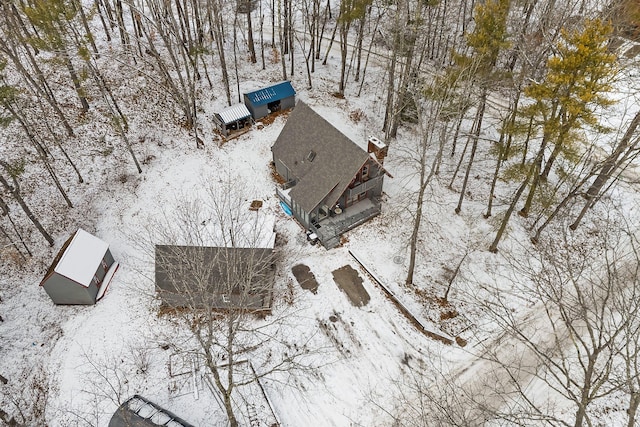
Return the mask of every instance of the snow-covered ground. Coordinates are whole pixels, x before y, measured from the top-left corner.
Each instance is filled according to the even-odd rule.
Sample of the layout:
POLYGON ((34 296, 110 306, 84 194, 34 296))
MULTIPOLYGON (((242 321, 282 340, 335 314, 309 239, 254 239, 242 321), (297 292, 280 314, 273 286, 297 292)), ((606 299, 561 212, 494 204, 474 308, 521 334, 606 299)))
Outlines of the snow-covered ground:
MULTIPOLYGON (((419 137, 411 128, 402 128, 384 165, 395 177, 385 179, 383 214, 347 234, 344 246, 328 251, 307 243, 304 232, 279 206, 269 165, 272 145, 286 121, 285 115, 223 144, 213 135, 209 115, 226 104, 210 90, 203 98, 200 120, 206 147, 197 151, 193 139, 159 113, 160 106, 141 107, 131 124, 134 148, 144 161, 142 174, 137 174, 116 138, 105 140, 116 152, 98 156, 85 146, 76 148, 90 183, 77 186, 69 176, 66 182, 77 205, 72 214, 55 207, 59 224, 47 223, 57 232, 55 249, 39 248, 21 271, 6 265, 0 278, 0 374, 9 380, 5 386, 13 400, 31 399, 43 388, 48 394, 45 410, 48 426, 105 425, 119 404, 135 393, 142 395, 198 426, 225 426, 224 413, 206 386, 194 379, 198 366, 178 378, 169 371, 175 354, 168 345, 168 337, 180 337, 184 334, 158 315, 158 304, 154 294, 152 249, 149 237, 168 214, 189 198, 206 197, 205 188, 231 180, 248 200, 263 200, 263 212, 274 216, 285 256, 277 276, 273 316, 282 316, 287 343, 306 348, 308 369, 274 374, 261 381, 282 426, 390 426, 396 417, 411 417, 419 403, 414 385, 426 386, 425 395, 444 390, 444 385, 430 382, 448 376, 473 390, 479 377, 492 374, 491 363, 477 358, 481 344, 500 338, 496 329, 468 296, 499 287, 508 296, 515 273, 503 255, 526 256, 528 239, 523 220, 515 218, 497 256, 486 251, 496 229, 496 218, 482 219, 488 183, 472 178, 461 215, 452 213, 459 194, 447 189, 449 172, 435 180, 429 191, 420 239, 415 287, 405 287, 410 221, 406 189, 414 186, 413 166, 402 161, 399 152, 419 137), (120 267, 103 299, 92 307, 54 306, 38 284, 57 248, 79 226, 107 241, 120 267), (332 271, 348 264, 359 271, 371 300, 363 307, 354 307, 332 278, 332 271), (422 333, 363 269, 350 253, 355 254, 379 280, 383 282, 426 327, 463 340, 467 345, 447 345, 422 333), (447 322, 435 300, 445 293, 448 272, 455 268, 465 251, 469 253, 448 298, 459 316, 447 322), (298 287, 290 268, 301 262, 308 266, 320 284, 315 294, 298 287)), ((337 52, 314 76, 314 89, 307 89, 302 67, 292 78, 298 96, 364 149, 367 136, 379 134, 384 105, 382 70, 373 60, 361 97, 355 97, 356 85, 348 87, 346 99, 332 97, 339 65, 337 52), (349 117, 355 109, 365 114, 357 123, 349 117)), ((243 63, 241 88, 248 90, 274 80, 279 64, 270 64, 266 72, 243 63)), ((637 217, 638 198, 632 184, 612 193, 613 201, 622 201, 627 212, 637 217)), ((602 417, 602 425, 623 424, 621 402, 611 399, 609 415, 602 417)), ((511 303, 523 318, 536 316, 529 301, 514 292, 511 303)), ((493 168, 493 159, 482 146, 474 168, 493 168)), ((501 211, 513 188, 502 186, 494 210, 501 211)), ((106 130, 88 123, 84 129, 98 139, 106 130)), ((245 388, 245 396, 255 396, 256 388, 245 388)), ((444 169, 456 167, 453 159, 445 161, 444 169)), ((269 348, 260 348, 257 357, 270 353, 269 348)), ((128 92, 124 82, 120 92, 128 92)))

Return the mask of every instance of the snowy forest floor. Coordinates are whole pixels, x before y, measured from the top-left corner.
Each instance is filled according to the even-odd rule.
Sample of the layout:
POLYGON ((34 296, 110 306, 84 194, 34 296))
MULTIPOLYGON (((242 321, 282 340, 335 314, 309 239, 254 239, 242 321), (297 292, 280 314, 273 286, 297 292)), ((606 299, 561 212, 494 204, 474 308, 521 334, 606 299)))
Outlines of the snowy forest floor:
MULTIPOLYGON (((79 185, 59 161, 65 184, 76 207, 69 210, 36 173, 25 178, 24 192, 56 239, 55 248, 34 244, 32 257, 25 261, 3 247, 0 279, 0 373, 6 380, 1 408, 27 407, 44 413, 49 426, 105 425, 119 404, 137 392, 198 426, 226 426, 225 414, 202 379, 189 382, 203 371, 197 365, 185 376, 173 375, 171 341, 182 335, 160 316, 154 288, 152 235, 165 216, 203 193, 204 188, 230 181, 246 201, 262 200, 262 211, 276 217, 276 229, 285 258, 278 269, 273 315, 283 317, 287 346, 307 348, 308 369, 279 373, 263 380, 265 391, 282 426, 390 426, 397 419, 420 425, 422 397, 447 397, 449 382, 460 379, 461 385, 482 395, 488 376, 497 379, 495 368, 478 354, 487 343, 495 343, 502 351, 526 361, 527 353, 503 336, 476 302, 496 289, 508 296, 517 317, 535 319, 541 309, 515 290, 513 284, 525 282, 512 263, 530 257, 529 220, 515 217, 497 255, 487 252, 501 215, 483 219, 489 180, 473 174, 461 214, 453 214, 459 194, 447 185, 457 159, 445 157, 441 174, 429 188, 419 240, 418 265, 413 287, 404 285, 415 190, 415 169, 401 155, 421 137, 412 126, 402 126, 384 165, 395 177, 385 179, 382 214, 345 235, 343 246, 329 251, 308 243, 304 231, 279 207, 270 166, 272 145, 287 119, 286 113, 224 142, 216 135, 210 117, 225 104, 219 87, 203 92, 200 122, 205 148, 197 150, 192 135, 180 127, 162 95, 130 74, 119 87, 119 94, 128 94, 127 114, 132 118, 130 137, 143 164, 143 172, 137 175, 124 149, 103 123, 82 116, 83 132, 69 152, 82 164, 88 182, 79 185), (80 226, 108 242, 120 267, 103 300, 90 307, 54 306, 38 284, 61 243, 80 226), (351 256, 353 252, 423 326, 456 341, 449 345, 423 334, 351 256), (346 266, 359 273, 362 283, 361 304, 354 304, 336 284, 335 272, 346 266), (319 285, 313 293, 298 286, 292 268, 300 263, 309 267, 319 285), (464 256, 464 262, 450 287, 451 274, 464 256)), ((360 97, 355 96, 357 85, 349 86, 344 100, 334 97, 339 56, 336 52, 314 76, 314 89, 306 89, 306 78, 301 70, 291 77, 298 96, 364 149, 368 135, 378 135, 384 107, 384 64, 371 64, 360 97)), ((572 239, 588 242, 592 233, 605 228, 608 209, 620 208, 636 229, 640 202, 636 171, 627 172, 634 176, 596 206, 572 239)), ((272 62, 264 72, 243 62, 241 92, 271 82, 280 64, 272 62)), ((620 425, 624 420, 624 403, 618 394, 596 404, 602 425, 620 425)), ((488 144, 480 148, 473 170, 492 170, 495 161, 488 144)), ((496 213, 505 209, 514 186, 503 182, 494 203, 496 213)), ((237 397, 238 406, 245 409, 256 397, 255 388, 248 388, 237 397)), ((543 385, 532 383, 544 396, 555 398, 543 385)), ((563 416, 566 403, 556 399, 557 412, 563 416)), ((548 234, 559 233, 566 223, 548 228, 548 234)), ((268 346, 257 351, 263 358, 272 353, 268 346)), ((248 425, 249 415, 243 413, 243 425, 248 425)), ((494 128, 487 130, 487 137, 495 137, 494 128)), ((501 396, 492 403, 503 405, 501 396)))

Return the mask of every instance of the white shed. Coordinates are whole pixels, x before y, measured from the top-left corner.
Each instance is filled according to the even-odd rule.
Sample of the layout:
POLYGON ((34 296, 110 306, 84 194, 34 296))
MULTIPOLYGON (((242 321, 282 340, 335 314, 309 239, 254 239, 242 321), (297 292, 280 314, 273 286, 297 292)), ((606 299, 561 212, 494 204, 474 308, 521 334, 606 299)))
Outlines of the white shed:
POLYGON ((82 229, 78 229, 76 233, 67 240, 58 253, 40 284, 51 298, 55 304, 93 304, 103 296, 119 265, 114 259, 107 243, 82 229))

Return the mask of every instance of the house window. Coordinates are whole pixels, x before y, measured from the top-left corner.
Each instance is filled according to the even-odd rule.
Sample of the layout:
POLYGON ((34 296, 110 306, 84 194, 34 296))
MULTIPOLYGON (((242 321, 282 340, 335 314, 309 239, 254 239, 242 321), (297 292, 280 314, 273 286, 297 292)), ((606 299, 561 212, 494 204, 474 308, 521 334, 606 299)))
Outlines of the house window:
POLYGON ((230 302, 229 298, 227 294, 222 294, 222 299, 224 303, 228 303, 230 302))
POLYGON ((315 159, 316 155, 316 152, 312 150, 308 153, 307 158, 307 159, 310 163, 311 162, 315 159))
POLYGON ((367 178, 368 178, 369 172, 369 167, 368 165, 364 165, 362 169, 362 178, 363 180, 367 178))
POLYGON ((108 266, 104 260, 105 259, 101 260, 101 266, 105 272, 107 271, 108 267, 108 266))

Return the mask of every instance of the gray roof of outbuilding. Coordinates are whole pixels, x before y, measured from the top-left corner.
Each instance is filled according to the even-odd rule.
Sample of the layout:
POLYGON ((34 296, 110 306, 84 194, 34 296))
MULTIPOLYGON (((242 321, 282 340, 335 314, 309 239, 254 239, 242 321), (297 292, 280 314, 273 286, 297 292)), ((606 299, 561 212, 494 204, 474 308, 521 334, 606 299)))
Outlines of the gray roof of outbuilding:
POLYGON ((365 163, 369 157, 368 153, 357 145, 307 105, 300 101, 296 105, 288 120, 272 148, 274 158, 284 163, 299 181, 292 189, 289 194, 306 212, 310 212, 327 197, 330 207, 337 202, 359 170, 365 163), (315 157, 310 162, 308 154, 313 151, 315 157))
POLYGON ((167 245, 155 245, 155 278, 160 297, 168 306, 179 306, 195 308, 266 310, 270 307, 273 284, 275 279, 274 257, 273 248, 237 248, 167 245), (222 301, 217 297, 223 294, 228 295, 228 301, 222 301), (239 288, 247 286, 242 292, 239 288))
POLYGON ((171 412, 163 408, 139 395, 134 395, 120 406, 114 414, 107 427, 194 427, 193 425, 185 421, 171 412))

